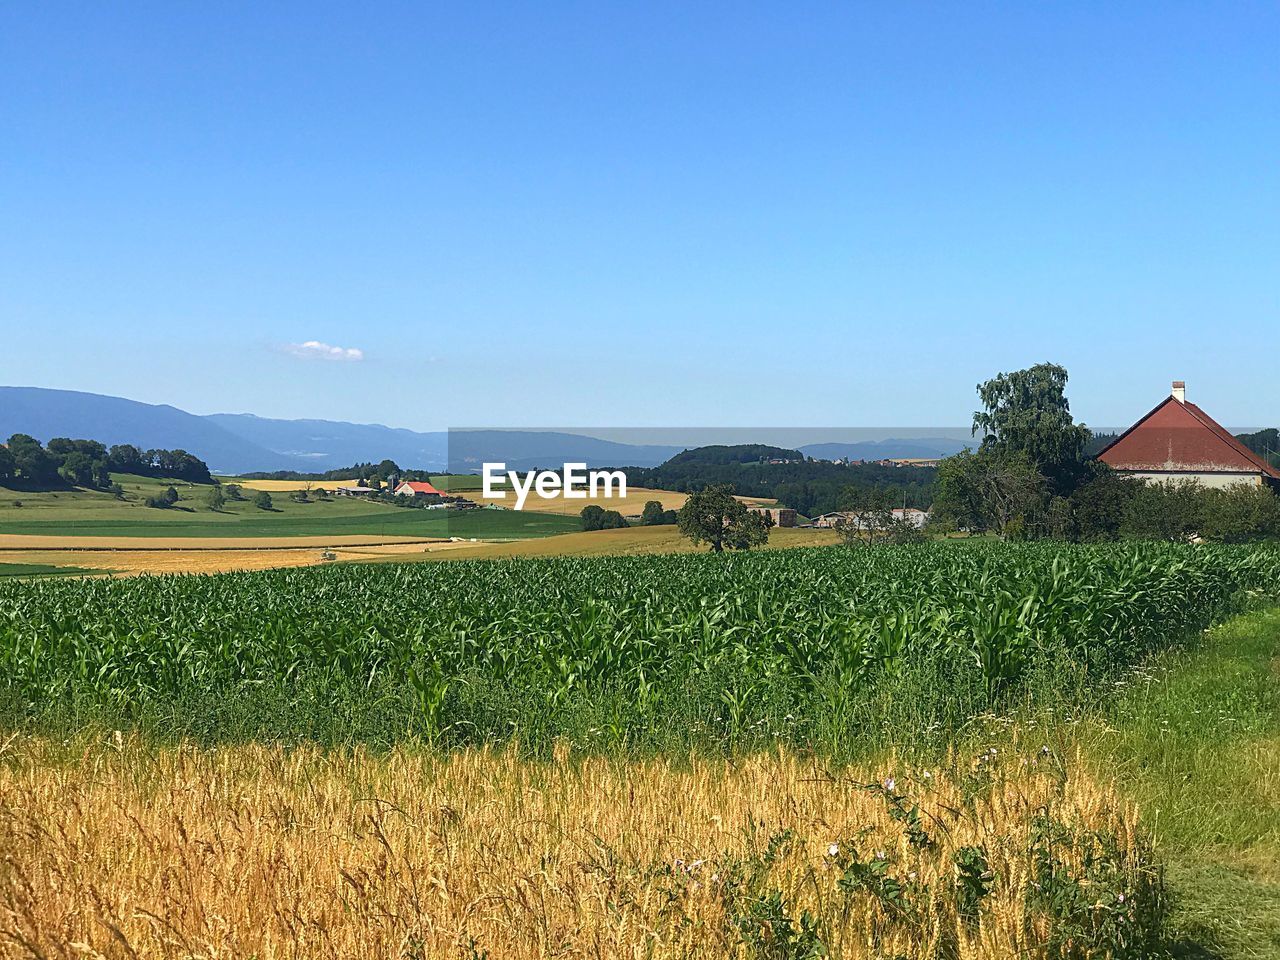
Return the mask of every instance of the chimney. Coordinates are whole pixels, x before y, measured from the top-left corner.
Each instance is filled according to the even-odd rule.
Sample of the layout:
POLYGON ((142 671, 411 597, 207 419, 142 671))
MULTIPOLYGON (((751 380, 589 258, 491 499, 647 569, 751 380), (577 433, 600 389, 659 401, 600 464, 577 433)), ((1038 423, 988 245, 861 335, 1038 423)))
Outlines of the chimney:
POLYGON ((1181 403, 1185 403, 1185 382, 1180 380, 1172 381, 1172 398, 1181 403))

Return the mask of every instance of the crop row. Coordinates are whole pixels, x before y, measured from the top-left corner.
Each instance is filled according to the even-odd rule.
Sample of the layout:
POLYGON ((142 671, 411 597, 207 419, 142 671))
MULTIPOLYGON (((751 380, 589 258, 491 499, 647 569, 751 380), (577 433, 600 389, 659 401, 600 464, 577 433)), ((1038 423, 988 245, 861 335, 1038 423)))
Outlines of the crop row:
POLYGON ((566 732, 566 716, 586 717, 627 737, 662 717, 736 733, 772 715, 845 722, 862 694, 931 664, 933 694, 961 691, 988 703, 1015 690, 1033 671, 1072 665, 1074 676, 1098 676, 1219 620, 1250 591, 1273 592, 1280 579, 1280 553, 1262 549, 1141 545, 1102 546, 937 544, 918 548, 794 550, 730 556, 697 555, 332 567, 222 575, 0 584, 0 689, 11 720, 23 721, 88 708, 118 721, 159 713, 212 734, 234 714, 246 730, 317 734, 320 726, 348 736, 373 725, 382 737, 405 733, 484 740, 504 731, 526 736, 566 732), (273 719, 244 721, 264 704, 275 704, 273 719))

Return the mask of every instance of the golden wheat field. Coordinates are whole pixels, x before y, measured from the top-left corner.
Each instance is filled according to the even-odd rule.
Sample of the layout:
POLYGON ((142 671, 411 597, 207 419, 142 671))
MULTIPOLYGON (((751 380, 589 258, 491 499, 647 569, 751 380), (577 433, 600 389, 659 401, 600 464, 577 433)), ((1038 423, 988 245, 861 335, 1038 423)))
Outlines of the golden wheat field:
MULTIPOLYGON (((507 542, 455 543, 431 544, 421 549, 427 560, 562 556, 614 556, 706 552, 706 545, 695 545, 672 525, 658 525, 562 534, 541 538, 507 542)), ((840 541, 835 530, 804 528, 775 528, 771 530, 767 549, 832 545, 840 541)))
MULTIPOLYGON (((606 497, 566 498, 562 496, 542 497, 534 490, 530 490, 524 505, 525 511, 569 515, 578 515, 588 504, 596 504, 607 510, 616 510, 624 515, 639 515, 648 501, 659 501, 664 509, 679 509, 689 497, 685 493, 629 486, 626 497, 606 497)), ((505 496, 485 497, 480 490, 467 490, 460 494, 468 499, 481 504, 495 504, 511 508, 515 502, 515 493, 509 490, 505 492, 505 496)))
POLYGON ((830 957, 1045 957, 1056 920, 1034 898, 1034 872, 1045 823, 1055 824, 1052 856, 1063 873, 1085 876, 1101 856, 1111 865, 1089 896, 1124 922, 1137 923, 1158 905, 1159 885, 1138 832, 1136 813, 1105 786, 1034 758, 1008 761, 1007 771, 985 756, 946 774, 890 762, 876 769, 829 771, 814 761, 783 752, 730 760, 628 761, 560 755, 553 761, 523 760, 513 749, 461 752, 442 757, 405 747, 382 754, 309 748, 153 748, 123 737, 76 748, 17 736, 4 746, 0 777, 0 954, 6 957, 211 958, 587 958, 800 956, 805 937, 821 943, 830 957))

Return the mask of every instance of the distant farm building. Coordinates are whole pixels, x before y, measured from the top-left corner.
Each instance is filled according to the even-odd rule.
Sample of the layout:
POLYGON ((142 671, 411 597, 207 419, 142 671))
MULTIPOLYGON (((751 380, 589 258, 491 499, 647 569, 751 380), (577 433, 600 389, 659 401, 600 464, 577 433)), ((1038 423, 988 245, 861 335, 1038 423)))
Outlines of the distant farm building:
POLYGON ((940 458, 891 458, 883 462, 896 467, 908 467, 935 468, 940 465, 940 458))
MULTIPOLYGON (((811 521, 816 528, 836 528, 846 524, 857 523, 866 528, 874 521, 876 515, 872 512, 864 515, 854 511, 837 511, 818 516, 811 521)), ((918 528, 923 528, 928 520, 928 512, 915 508, 895 508, 888 512, 894 520, 905 520, 918 528)))
POLYGON ((796 527, 797 515, 796 510, 789 508, 752 507, 749 512, 760 514, 772 519, 774 525, 778 527, 796 527))
POLYGON ((375 491, 371 488, 357 485, 338 485, 334 491, 336 496, 359 497, 371 495, 375 491))
POLYGON ((1184 381, 1173 381, 1171 395, 1098 453, 1098 459, 1126 475, 1160 481, 1194 480, 1207 487, 1221 488, 1241 483, 1256 485, 1280 483, 1280 473, 1259 455, 1250 450, 1200 408, 1186 400, 1184 381))
POLYGON ((441 497, 445 494, 428 482, 422 481, 404 481, 395 487, 394 494, 398 496, 402 495, 413 497, 441 497))

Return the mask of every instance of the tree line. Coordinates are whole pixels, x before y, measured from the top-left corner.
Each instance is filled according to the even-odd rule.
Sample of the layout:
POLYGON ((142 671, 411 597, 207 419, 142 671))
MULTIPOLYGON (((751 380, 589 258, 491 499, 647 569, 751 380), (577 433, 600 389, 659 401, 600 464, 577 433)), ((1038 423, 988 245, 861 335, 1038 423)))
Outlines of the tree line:
POLYGON ((105 489, 111 486, 110 473, 126 473, 183 480, 194 483, 213 483, 208 466, 202 460, 183 450, 143 449, 127 444, 108 446, 98 441, 86 439, 53 438, 45 446, 33 437, 20 433, 12 435, 4 446, 0 446, 0 481, 18 481, 32 489, 55 489, 66 485, 95 487, 105 489))
MULTIPOLYGON (((889 466, 872 462, 845 464, 807 459, 781 463, 741 459, 734 455, 738 447, 717 447, 687 451, 657 467, 627 469, 628 483, 634 486, 691 493, 713 486, 729 486, 737 496, 773 499, 805 516, 810 517, 840 509, 850 500, 870 491, 884 491, 894 505, 927 508, 932 501, 937 470, 931 467, 889 466), (704 449, 711 451, 707 456, 701 456, 704 449)), ((801 457, 797 451, 742 445, 752 453, 762 450, 801 457)))
POLYGON ((385 483, 395 479, 401 481, 419 481, 430 482, 431 476, 428 471, 402 468, 392 459, 384 459, 376 464, 369 462, 358 462, 349 467, 320 472, 302 472, 290 470, 249 472, 242 475, 245 479, 266 480, 326 481, 355 479, 369 482, 375 479, 385 483))

